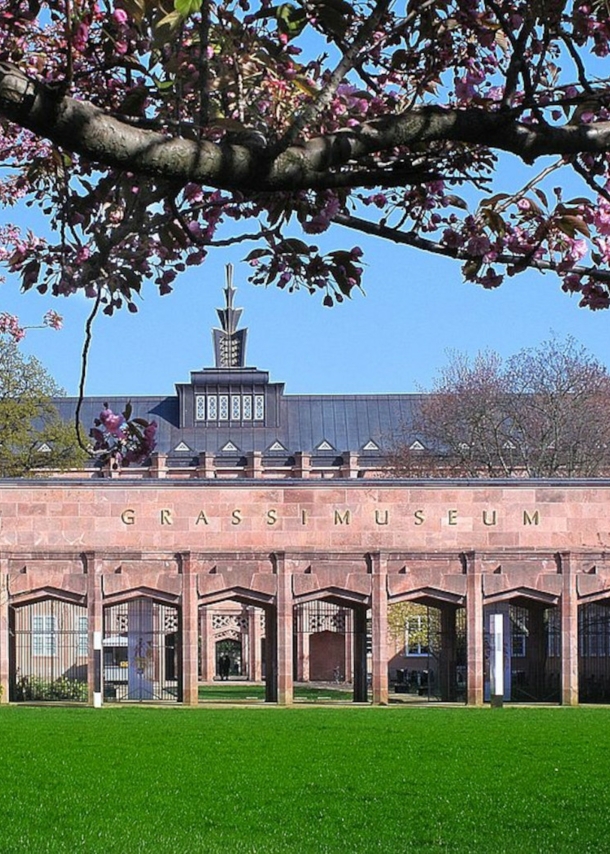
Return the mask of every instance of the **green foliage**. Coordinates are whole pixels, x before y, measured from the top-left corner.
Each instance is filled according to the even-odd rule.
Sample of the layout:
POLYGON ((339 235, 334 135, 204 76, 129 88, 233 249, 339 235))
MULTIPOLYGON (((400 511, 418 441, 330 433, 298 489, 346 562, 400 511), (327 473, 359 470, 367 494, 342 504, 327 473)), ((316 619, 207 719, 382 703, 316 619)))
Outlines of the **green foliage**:
POLYGON ((65 394, 36 358, 24 356, 14 342, 0 339, 0 477, 17 477, 31 474, 38 468, 55 468, 64 469, 82 464, 86 455, 77 447, 74 427, 61 421, 50 398, 65 394), (39 451, 41 445, 45 445, 49 450, 39 451))
POLYGON ((34 676, 22 676, 17 679, 15 687, 15 700, 20 701, 71 701, 86 702, 88 698, 88 683, 73 679, 63 676, 53 680, 48 680, 34 676))
POLYGON ((201 6, 201 0, 174 0, 174 8, 184 19, 194 14, 200 10, 201 6))
POLYGON ((429 636, 436 636, 439 628, 439 613, 437 609, 429 609, 425 606, 410 602, 402 602, 388 605, 388 631, 392 639, 396 642, 404 645, 408 622, 410 617, 427 617, 430 624, 428 631, 428 625, 422 626, 416 636, 412 633, 411 638, 413 642, 419 642, 426 645, 429 643, 429 636))
POLYGON ((17 854, 74 854, 77 850, 93 854, 189 854, 200 851, 209 854, 371 854, 375 852, 450 852, 454 854, 566 854, 607 851, 607 815, 610 808, 610 710, 603 708, 408 709, 316 708, 183 709, 118 708, 28 708, 11 706, 0 708, 3 781, 0 793, 0 850, 17 854))

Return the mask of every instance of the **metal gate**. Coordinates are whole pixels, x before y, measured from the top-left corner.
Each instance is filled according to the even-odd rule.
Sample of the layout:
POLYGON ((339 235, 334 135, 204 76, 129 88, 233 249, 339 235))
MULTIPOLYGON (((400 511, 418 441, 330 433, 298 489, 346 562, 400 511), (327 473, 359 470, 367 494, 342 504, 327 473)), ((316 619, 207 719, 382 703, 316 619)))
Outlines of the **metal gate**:
POLYGON ((394 629, 401 634, 404 647, 393 659, 400 665, 389 674, 396 694, 408 695, 431 701, 464 701, 466 693, 466 621, 464 608, 446 607, 440 608, 412 603, 403 603, 396 617, 394 629))
POLYGON ((67 701, 86 702, 88 697, 87 671, 88 661, 88 636, 87 609, 82 606, 53 599, 47 599, 33 604, 9 608, 10 670, 9 699, 14 702, 27 701, 67 701))
POLYGON ((585 703, 610 703, 610 607, 606 604, 595 604, 580 605, 578 615, 578 631, 579 701, 585 703))
POLYGON ((492 613, 504 615, 504 699, 523 702, 559 702, 561 661, 559 612, 556 607, 547 608, 532 602, 530 606, 502 603, 485 609, 484 625, 485 645, 485 700, 490 700, 490 654, 489 619, 492 613))
POLYGON ((178 607, 158 602, 143 597, 104 609, 103 664, 103 678, 104 700, 108 702, 137 701, 176 702, 182 700, 181 643, 180 611, 178 607))
POLYGON ((322 601, 314 601, 294 607, 294 680, 299 683, 323 683, 340 687, 348 685, 353 689, 354 700, 364 702, 367 698, 367 672, 371 669, 366 660, 370 658, 368 650, 367 608, 322 601))

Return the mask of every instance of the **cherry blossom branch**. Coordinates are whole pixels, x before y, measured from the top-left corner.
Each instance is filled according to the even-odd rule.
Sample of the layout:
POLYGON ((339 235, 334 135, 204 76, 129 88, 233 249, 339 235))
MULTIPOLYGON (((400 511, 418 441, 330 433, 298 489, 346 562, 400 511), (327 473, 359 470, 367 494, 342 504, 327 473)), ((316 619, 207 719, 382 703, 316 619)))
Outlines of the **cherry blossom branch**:
POLYGON ((199 27, 199 95, 200 99, 199 112, 199 120, 200 124, 199 131, 200 135, 204 128, 209 123, 209 62, 208 55, 210 28, 210 4, 209 0, 202 0, 199 27))
MULTIPOLYGON (((430 239, 411 232, 399 232, 389 226, 376 223, 351 215, 343 214, 338 214, 333 217, 333 222, 362 233, 386 239, 398 244, 410 246, 430 253, 468 262, 478 259, 464 249, 447 246, 430 239)), ((504 265, 519 268, 525 266, 542 271, 551 271, 556 272, 557 265, 550 261, 536 258, 525 259, 523 255, 516 255, 509 253, 500 253, 494 256, 494 262, 504 265)), ((572 265, 569 272, 579 276, 589 276, 606 284, 610 284, 610 270, 602 270, 597 267, 588 267, 581 265, 572 265)))
POLYGON ((575 156, 570 163, 575 172, 577 172, 589 187, 595 191, 598 195, 610 202, 610 192, 606 187, 599 184, 595 180, 590 171, 581 165, 575 156))
POLYGON ((295 142, 301 132, 315 120, 331 102, 335 95, 339 86, 347 74, 354 66, 355 61, 374 33, 388 9, 392 0, 377 0, 374 9, 365 21, 349 46, 344 52, 342 57, 318 96, 304 108, 278 142, 270 149, 269 156, 275 158, 295 142))

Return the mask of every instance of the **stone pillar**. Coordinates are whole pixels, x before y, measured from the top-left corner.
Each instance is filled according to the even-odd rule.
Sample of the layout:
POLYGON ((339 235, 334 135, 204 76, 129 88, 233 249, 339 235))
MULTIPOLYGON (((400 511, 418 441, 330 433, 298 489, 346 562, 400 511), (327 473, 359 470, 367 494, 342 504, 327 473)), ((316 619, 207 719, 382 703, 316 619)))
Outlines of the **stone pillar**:
POLYGON ((154 478, 166 478, 167 474, 167 455, 160 452, 154 452, 151 456, 151 464, 149 470, 149 477, 154 478))
POLYGON ((278 690, 277 701, 279 705, 291 705, 293 701, 293 645, 294 609, 292 591, 292 561, 286 560, 284 553, 277 553, 276 558, 277 586, 277 668, 278 690))
POLYGON ((262 677, 261 656, 261 636, 260 613, 255 607, 249 607, 248 612, 249 657, 249 679, 255 681, 261 681, 262 677))
POLYGON ((354 618, 352 609, 346 609, 345 640, 345 683, 353 683, 354 649, 354 638, 353 634, 354 626, 354 618))
POLYGON ((373 703, 377 705, 388 705, 388 659, 387 655, 388 643, 388 625, 387 564, 386 558, 378 553, 371 554, 372 574, 372 683, 373 703))
POLYGON ((466 554, 467 592, 466 614, 467 624, 467 704, 478 706, 483 704, 484 694, 484 674, 483 670, 484 658, 483 613, 482 576, 479 561, 474 553, 466 554))
POLYGON ((345 451, 342 455, 343 463, 341 467, 340 476, 347 479, 353 479, 358 477, 358 455, 352 451, 345 451))
POLYGON ((293 469, 294 477, 306 479, 310 477, 311 465, 311 455, 307 453, 298 451, 294 454, 295 462, 293 469))
POLYGON ((439 667, 439 684, 441 700, 453 702, 456 698, 457 682, 456 660, 456 608, 450 605, 443 605, 440 609, 441 635, 441 645, 439 667))
POLYGON ((578 606, 576 586, 576 576, 569 553, 561 553, 560 558, 563 579, 561 601, 561 700, 563 705, 577 705, 579 700, 578 691, 578 606))
POLYGON ((196 568, 189 551, 180 555, 182 575, 182 702, 186 705, 195 707, 198 703, 198 601, 196 568))
POLYGON ((215 674, 215 668, 214 645, 212 629, 211 610, 207 605, 199 609, 199 621, 200 643, 201 654, 200 667, 200 681, 204 682, 211 681, 215 674))
POLYGON ((88 686, 88 705, 94 705, 96 691, 95 666, 95 660, 96 634, 101 643, 96 646, 102 646, 99 666, 101 667, 101 696, 98 701, 103 702, 104 687, 103 682, 103 604, 102 581, 102 569, 101 562, 94 553, 88 553, 84 555, 87 576, 88 658, 87 676, 88 686))
POLYGON ((354 661, 353 684, 353 698, 354 702, 366 702, 368 698, 367 683, 367 665, 366 636, 367 610, 365 606, 358 605, 353 607, 353 621, 354 625, 353 638, 354 661))
POLYGON ((277 609, 273 607, 269 607, 265 609, 265 661, 266 665, 265 688, 265 698, 266 702, 277 702, 278 696, 277 650, 277 609))
POLYGON ((205 452, 201 452, 199 455, 197 471, 197 477, 201 478, 212 479, 215 477, 215 472, 214 455, 205 452))
POLYGON ((245 472, 245 476, 249 478, 262 478, 262 453, 259 451, 252 451, 247 453, 246 458, 247 459, 245 472))
POLYGON ((310 678, 310 635, 305 626, 300 625, 299 630, 296 634, 297 654, 297 681, 308 682, 310 678))
POLYGON ((0 703, 9 703, 10 677, 9 634, 9 604, 8 581, 8 562, 6 558, 1 558, 0 561, 0 703))

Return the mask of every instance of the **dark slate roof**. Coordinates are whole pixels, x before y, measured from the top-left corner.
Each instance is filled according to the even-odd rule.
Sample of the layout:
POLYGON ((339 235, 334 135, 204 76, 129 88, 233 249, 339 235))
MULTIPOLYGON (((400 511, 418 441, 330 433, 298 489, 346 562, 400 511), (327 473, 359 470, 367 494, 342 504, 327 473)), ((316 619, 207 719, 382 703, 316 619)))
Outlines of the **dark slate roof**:
MULTIPOLYGON (((348 452, 378 455, 390 445, 397 432, 410 443, 416 439, 412 427, 414 410, 421 395, 285 395, 283 383, 270 382, 268 372, 247 366, 245 359, 246 329, 236 329, 242 310, 233 307, 234 294, 232 266, 227 266, 227 285, 224 290, 226 305, 217 312, 223 328, 215 330, 215 366, 191 372, 190 383, 177 383, 175 397, 132 397, 133 416, 158 421, 157 450, 171 456, 195 457, 202 452, 222 457, 244 455, 251 451, 289 456, 303 451, 315 457, 338 457, 348 452), (195 420, 197 399, 203 395, 204 413, 208 411, 206 402, 212 396, 214 406, 224 395, 248 398, 251 418, 255 415, 252 401, 264 399, 265 423, 255 420, 235 422, 225 421, 205 422, 195 420), (230 451, 222 451, 228 442, 236 447, 230 451), (176 450, 182 443, 188 447, 182 451, 176 450), (276 442, 283 447, 274 450, 276 442), (376 447, 366 448, 372 442, 376 447)), ((122 412, 127 401, 123 398, 88 397, 82 402, 80 421, 87 433, 106 402, 114 412, 122 412)), ((54 401, 63 420, 73 420, 77 398, 61 398, 54 401)))
MULTIPOLYGON (((320 455, 346 452, 367 453, 366 445, 373 441, 382 450, 387 448, 397 431, 409 441, 417 439, 411 428, 414 411, 421 396, 414 394, 388 395, 281 395, 277 426, 259 426, 254 423, 197 424, 181 428, 179 422, 179 397, 131 397, 134 416, 158 421, 157 450, 171 455, 182 442, 195 454, 203 451, 218 455, 227 442, 231 442, 244 454, 250 451, 266 452, 278 441, 290 455, 300 451, 320 455), (326 442, 331 448, 318 450, 326 442)), ((127 402, 125 398, 87 397, 81 406, 81 422, 87 433, 106 402, 113 411, 121 412, 127 402)), ((67 397, 54 400, 62 419, 73 420, 77 399, 67 397)))

